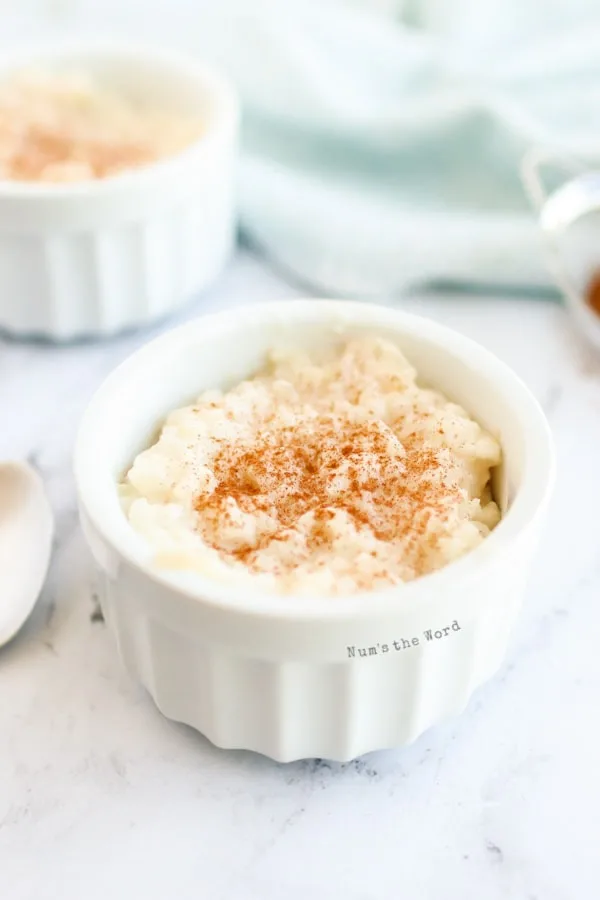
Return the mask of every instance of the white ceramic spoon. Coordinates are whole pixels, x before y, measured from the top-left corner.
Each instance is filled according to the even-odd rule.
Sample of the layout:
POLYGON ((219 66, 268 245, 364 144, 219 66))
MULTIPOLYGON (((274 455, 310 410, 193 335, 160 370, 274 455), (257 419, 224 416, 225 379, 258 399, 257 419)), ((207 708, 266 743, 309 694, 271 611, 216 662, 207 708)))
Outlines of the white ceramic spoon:
POLYGON ((53 531, 53 517, 41 478, 30 466, 22 462, 0 462, 0 646, 6 643, 18 632, 29 616, 41 591, 49 564, 53 531))

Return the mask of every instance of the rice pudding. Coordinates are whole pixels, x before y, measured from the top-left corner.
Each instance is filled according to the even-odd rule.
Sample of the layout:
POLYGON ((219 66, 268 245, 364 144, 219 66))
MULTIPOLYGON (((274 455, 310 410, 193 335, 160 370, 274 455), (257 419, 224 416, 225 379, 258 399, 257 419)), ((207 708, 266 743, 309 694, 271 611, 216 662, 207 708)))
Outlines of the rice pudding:
POLYGON ((180 152, 202 134, 202 125, 195 119, 157 109, 148 104, 134 103, 84 72, 55 72, 30 69, 17 72, 0 83, 0 178, 5 180, 47 182, 71 182, 105 178, 180 152))
POLYGON ((195 570, 221 580, 253 579, 261 588, 279 593, 341 595, 404 583, 441 568, 480 544, 499 521, 500 512, 491 495, 490 470, 501 461, 500 443, 443 393, 418 385, 416 372, 393 342, 367 337, 347 342, 325 359, 313 359, 302 352, 272 351, 264 370, 228 391, 206 390, 193 405, 176 410, 169 415, 155 443, 138 455, 120 485, 122 501, 131 524, 151 546, 157 566, 195 570))

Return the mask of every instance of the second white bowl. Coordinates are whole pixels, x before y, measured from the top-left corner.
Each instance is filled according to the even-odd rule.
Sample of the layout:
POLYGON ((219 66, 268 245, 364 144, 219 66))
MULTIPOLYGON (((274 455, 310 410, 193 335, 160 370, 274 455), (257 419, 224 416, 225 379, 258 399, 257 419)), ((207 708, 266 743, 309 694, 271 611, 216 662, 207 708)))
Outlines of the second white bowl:
POLYGON ((15 334, 60 340, 107 335, 167 316, 218 275, 229 255, 235 234, 234 171, 237 139, 238 109, 235 94, 223 76, 190 58, 174 53, 126 44, 78 43, 29 49, 1 60, 0 79, 19 69, 30 68, 89 72, 115 92, 175 113, 198 116, 205 127, 202 136, 179 154, 107 179, 63 184, 0 181, 0 328, 15 334))

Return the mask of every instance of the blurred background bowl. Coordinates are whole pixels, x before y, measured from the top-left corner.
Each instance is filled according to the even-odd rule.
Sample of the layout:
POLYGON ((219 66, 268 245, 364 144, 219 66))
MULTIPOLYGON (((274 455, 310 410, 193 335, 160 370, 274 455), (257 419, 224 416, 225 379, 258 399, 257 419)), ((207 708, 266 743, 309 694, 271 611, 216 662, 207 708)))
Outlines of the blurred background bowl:
POLYGON ((184 55, 121 42, 79 42, 33 46, 1 59, 0 78, 25 68, 88 73, 103 87, 134 102, 141 101, 149 108, 200 119, 202 135, 180 153, 112 177, 69 183, 0 181, 0 328, 18 336, 39 337, 60 341, 109 335, 165 317, 214 280, 229 257, 235 235, 234 177, 237 137, 238 105, 234 91, 222 74, 184 55))

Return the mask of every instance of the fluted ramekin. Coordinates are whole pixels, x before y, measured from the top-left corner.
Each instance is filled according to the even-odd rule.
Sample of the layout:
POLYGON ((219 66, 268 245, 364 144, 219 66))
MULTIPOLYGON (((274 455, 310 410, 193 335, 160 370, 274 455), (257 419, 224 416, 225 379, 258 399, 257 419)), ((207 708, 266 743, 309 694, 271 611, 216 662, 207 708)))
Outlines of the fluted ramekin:
POLYGON ((129 44, 81 41, 77 43, 47 44, 21 51, 0 60, 0 79, 26 67, 90 72, 116 92, 175 113, 198 116, 205 127, 201 137, 178 154, 106 179, 59 184, 0 181, 0 328, 20 336, 36 336, 59 341, 108 335, 167 316, 216 277, 229 255, 234 236, 234 173, 238 112, 236 96, 224 77, 186 55, 129 44))
POLYGON ((83 529, 103 576, 102 606, 129 672, 144 684, 165 716, 194 726, 218 746, 252 749, 281 761, 313 756, 347 761, 367 751, 409 743, 432 724, 462 711, 474 689, 500 667, 522 599, 523 589, 553 480, 553 455, 547 420, 527 388, 505 365, 479 345, 431 321, 376 305, 334 301, 300 300, 242 308, 199 319, 150 343, 117 369, 94 396, 81 425, 75 453, 75 468, 83 529), (347 597, 276 597, 258 593, 251 583, 243 589, 195 575, 156 568, 147 544, 131 527, 119 504, 116 484, 137 453, 148 445, 166 413, 193 399, 203 388, 232 385, 261 366, 267 350, 275 345, 316 350, 342 338, 367 332, 394 340, 416 366, 423 382, 438 386, 500 438, 505 461, 495 474, 495 495, 503 510, 502 522, 477 549, 442 570, 403 586, 347 597))

